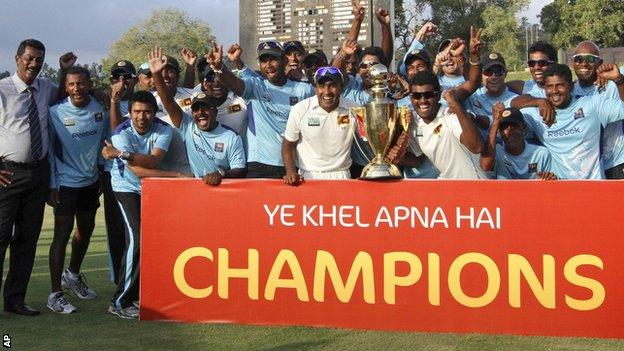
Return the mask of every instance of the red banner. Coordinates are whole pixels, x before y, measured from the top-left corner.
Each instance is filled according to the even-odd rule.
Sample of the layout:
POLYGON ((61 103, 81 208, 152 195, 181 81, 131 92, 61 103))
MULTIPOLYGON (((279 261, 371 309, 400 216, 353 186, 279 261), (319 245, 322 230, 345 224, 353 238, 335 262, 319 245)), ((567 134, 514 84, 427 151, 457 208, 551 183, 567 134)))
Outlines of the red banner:
POLYGON ((341 181, 308 181, 298 188, 288 187, 279 181, 259 180, 226 181, 218 187, 209 187, 196 180, 147 179, 143 182, 141 264, 141 319, 262 324, 267 325, 301 325, 429 332, 463 332, 624 338, 624 286, 621 282, 624 270, 621 197, 624 192, 624 182, 574 181, 408 181, 386 182, 341 181))

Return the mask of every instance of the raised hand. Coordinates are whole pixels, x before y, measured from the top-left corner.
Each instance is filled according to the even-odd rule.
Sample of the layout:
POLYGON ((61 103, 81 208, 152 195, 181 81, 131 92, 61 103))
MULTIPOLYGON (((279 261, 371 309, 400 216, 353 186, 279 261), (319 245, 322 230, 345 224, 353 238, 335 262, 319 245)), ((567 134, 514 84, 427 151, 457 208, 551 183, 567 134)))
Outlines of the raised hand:
POLYGON ((442 96, 447 102, 449 107, 453 108, 460 104, 459 103, 456 96, 456 89, 451 88, 453 89, 449 89, 445 90, 442 96))
POLYGON ((424 24, 417 33, 416 32, 415 38, 417 41, 422 43, 426 39, 430 37, 436 33, 438 29, 438 27, 433 23, 429 21, 424 24))
POLYGON ((384 9, 380 8, 379 8, 375 11, 375 15, 378 21, 383 25, 389 25, 391 21, 390 15, 388 11, 384 9))
POLYGON ((231 45, 227 52, 227 54, 229 61, 234 62, 238 60, 240 60, 240 58, 242 54, 242 49, 239 44, 235 44, 231 45))
POLYGON ((150 66, 150 70, 152 74, 158 74, 163 70, 167 63, 167 57, 163 53, 162 48, 158 47, 154 47, 148 54, 148 61, 150 66))
POLYGON ((205 55, 207 62, 213 69, 217 70, 221 70, 222 66, 222 53, 223 49, 222 45, 218 45, 216 41, 213 41, 212 46, 213 44, 213 48, 212 51, 205 55))
POLYGON ((500 101, 495 104, 494 104, 492 108, 493 120, 493 125, 495 124, 497 125, 500 121, 502 118, 502 114, 505 108, 503 104, 500 101))
POLYGON ((358 45, 357 41, 352 40, 348 39, 345 39, 342 44, 341 49, 344 54, 350 56, 356 54, 359 49, 359 45, 358 45))
POLYGON ((352 12, 355 17, 356 22, 357 21, 363 21, 363 20, 365 16, 365 8, 361 5, 359 0, 352 0, 352 12))
POLYGON ((74 55, 73 52, 68 52, 59 57, 59 65, 62 70, 66 70, 74 65, 78 57, 74 55))
POLYGON ((457 57, 461 57, 462 56, 466 46, 466 44, 464 40, 460 38, 457 38, 452 40, 450 44, 447 46, 448 52, 451 56, 457 57))
POLYGON ((483 45, 482 41, 481 40, 481 36, 484 30, 483 28, 475 29, 472 25, 470 28, 470 38, 469 49, 471 54, 473 55, 477 55, 478 56, 483 45))
POLYGON ((187 65, 192 66, 196 65, 197 59, 197 54, 192 50, 188 48, 183 48, 180 53, 183 59, 187 65))
POLYGON ((126 84, 124 80, 120 80, 111 85, 111 95, 110 99, 111 103, 115 103, 120 101, 121 97, 124 93, 126 88, 126 84))
POLYGON ((604 80, 618 81, 624 78, 624 76, 621 74, 617 65, 610 63, 604 63, 599 66, 596 70, 598 77, 604 80))

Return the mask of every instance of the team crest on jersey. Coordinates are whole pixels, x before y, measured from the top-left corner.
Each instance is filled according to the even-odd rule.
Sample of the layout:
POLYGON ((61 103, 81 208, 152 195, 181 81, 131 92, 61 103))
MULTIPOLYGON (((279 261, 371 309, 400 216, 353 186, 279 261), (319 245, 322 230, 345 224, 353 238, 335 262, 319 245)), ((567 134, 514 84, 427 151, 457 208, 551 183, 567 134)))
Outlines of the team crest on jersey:
POLYGON ((95 112, 94 118, 95 116, 95 122, 99 122, 103 121, 103 114, 100 112, 96 113, 95 112))
POLYGON ((575 113, 574 115, 574 119, 584 118, 585 117, 584 112, 582 108, 579 108, 575 113))
POLYGON ((216 152, 223 152, 224 148, 224 143, 223 143, 217 142, 219 143, 215 143, 214 150, 216 152))
POLYGON ((435 132, 433 133, 440 136, 443 135, 443 125, 441 124, 439 125, 435 128, 433 132, 435 132))
POLYGON ((230 105, 228 108, 228 113, 234 113, 238 112, 242 110, 242 106, 239 104, 233 104, 235 105, 230 105))
POLYGON ((350 119, 348 115, 341 115, 343 116, 338 116, 338 124, 348 124, 350 119))
POLYGON ((290 105, 292 106, 298 103, 298 97, 291 96, 290 99, 290 105))
POLYGON ((483 108, 481 104, 478 100, 475 100, 474 102, 474 106, 478 108, 483 108))
POLYGON ((191 98, 187 98, 185 99, 181 99, 179 103, 180 106, 182 107, 186 107, 191 105, 192 100, 191 98))
POLYGON ((70 118, 64 118, 63 121, 65 126, 75 126, 75 122, 74 118, 68 117, 70 118))
POLYGON ((536 173, 537 171, 537 163, 531 163, 528 165, 528 169, 529 173, 536 173))

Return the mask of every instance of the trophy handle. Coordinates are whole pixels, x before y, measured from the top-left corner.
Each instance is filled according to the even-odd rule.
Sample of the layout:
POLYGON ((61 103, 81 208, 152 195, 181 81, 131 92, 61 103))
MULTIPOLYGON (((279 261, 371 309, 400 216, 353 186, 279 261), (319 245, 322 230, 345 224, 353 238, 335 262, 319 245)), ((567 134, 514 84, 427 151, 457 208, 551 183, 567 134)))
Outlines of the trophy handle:
POLYGON ((366 107, 351 107, 349 110, 351 116, 355 121, 355 127, 352 132, 354 139, 353 141, 360 152, 369 163, 373 161, 369 156, 365 150, 363 150, 361 144, 360 146, 360 141, 368 142, 368 136, 365 125, 366 117, 366 107))
POLYGON ((398 108, 399 110, 399 122, 404 131, 408 131, 411 125, 412 121, 412 115, 408 107, 407 106, 403 106, 398 108))

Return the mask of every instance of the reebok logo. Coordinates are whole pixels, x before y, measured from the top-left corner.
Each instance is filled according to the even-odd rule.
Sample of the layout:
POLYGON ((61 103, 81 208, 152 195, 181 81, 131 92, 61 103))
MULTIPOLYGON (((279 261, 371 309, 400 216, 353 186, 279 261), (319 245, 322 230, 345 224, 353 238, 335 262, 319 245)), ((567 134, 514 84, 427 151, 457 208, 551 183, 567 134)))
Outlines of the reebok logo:
POLYGON ((570 129, 565 130, 553 131, 548 131, 547 136, 548 137, 556 138, 559 137, 576 134, 581 133, 580 129, 579 127, 575 127, 570 129))
POLYGON ((87 131, 79 133, 72 133, 72 138, 77 139, 75 138, 80 138, 85 137, 92 136, 97 134, 97 130, 93 130, 91 131, 87 131))

